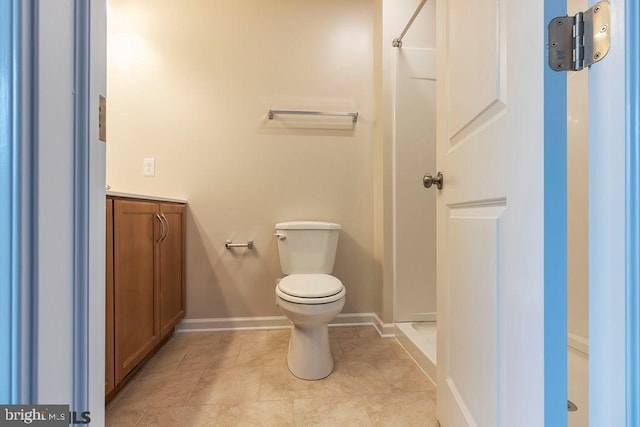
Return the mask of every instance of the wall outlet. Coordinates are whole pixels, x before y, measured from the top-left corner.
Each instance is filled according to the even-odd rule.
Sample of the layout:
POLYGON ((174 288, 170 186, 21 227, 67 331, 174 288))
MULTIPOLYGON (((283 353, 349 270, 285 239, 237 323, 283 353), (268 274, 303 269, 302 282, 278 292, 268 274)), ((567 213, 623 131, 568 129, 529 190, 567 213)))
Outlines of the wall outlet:
POLYGON ((155 159, 153 158, 144 158, 143 161, 143 176, 154 176, 155 174, 155 159))

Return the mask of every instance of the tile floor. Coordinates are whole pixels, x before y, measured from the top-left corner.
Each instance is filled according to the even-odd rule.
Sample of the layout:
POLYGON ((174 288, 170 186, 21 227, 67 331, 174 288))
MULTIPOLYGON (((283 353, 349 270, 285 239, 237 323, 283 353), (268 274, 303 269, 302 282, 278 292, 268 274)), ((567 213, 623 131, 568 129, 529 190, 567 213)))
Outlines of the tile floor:
POLYGON ((335 372, 321 381, 302 381, 289 373, 286 363, 289 330, 181 333, 174 336, 109 404, 106 413, 106 426, 383 426, 438 426, 435 416, 435 387, 394 338, 380 338, 373 327, 330 327, 331 345, 335 360, 335 372))
POLYGON ((579 407, 577 411, 568 413, 568 427, 584 427, 589 425, 589 395, 588 386, 589 360, 587 355, 571 347, 568 347, 568 398, 579 407))

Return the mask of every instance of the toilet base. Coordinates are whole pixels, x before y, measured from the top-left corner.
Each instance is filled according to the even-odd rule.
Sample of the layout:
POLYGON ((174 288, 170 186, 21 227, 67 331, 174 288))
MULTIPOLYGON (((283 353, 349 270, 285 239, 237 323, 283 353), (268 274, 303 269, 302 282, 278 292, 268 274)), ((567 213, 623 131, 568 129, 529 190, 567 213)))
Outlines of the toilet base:
POLYGON ((301 304, 287 301, 279 296, 276 291, 276 299, 281 310, 293 324, 287 357, 287 364, 292 374, 299 378, 307 380, 318 380, 326 377, 333 371, 334 363, 331 351, 328 330, 328 325, 341 311, 345 304, 344 292, 338 300, 321 304, 301 304))
POLYGON ((306 380, 318 380, 326 377, 333 371, 334 363, 329 341, 328 328, 329 327, 325 324, 310 326, 299 326, 295 325, 292 327, 287 358, 287 362, 290 372, 297 377, 306 380))

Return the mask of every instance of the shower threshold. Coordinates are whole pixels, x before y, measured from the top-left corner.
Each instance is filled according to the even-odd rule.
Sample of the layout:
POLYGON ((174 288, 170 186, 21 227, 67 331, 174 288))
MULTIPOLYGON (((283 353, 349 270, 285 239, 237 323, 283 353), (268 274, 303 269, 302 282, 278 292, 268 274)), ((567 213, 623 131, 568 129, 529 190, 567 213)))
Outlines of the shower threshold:
POLYGON ((397 333, 396 338, 431 380, 435 385, 436 381, 436 342, 436 322, 399 322, 395 324, 397 333))

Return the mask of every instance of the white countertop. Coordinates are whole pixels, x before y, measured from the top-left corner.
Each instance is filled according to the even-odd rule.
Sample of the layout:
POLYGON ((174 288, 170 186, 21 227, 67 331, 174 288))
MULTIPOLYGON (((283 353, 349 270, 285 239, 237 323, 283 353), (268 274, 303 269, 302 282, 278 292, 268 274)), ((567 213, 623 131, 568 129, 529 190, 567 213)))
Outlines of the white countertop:
POLYGON ((158 196, 145 195, 130 193, 121 192, 110 190, 106 191, 107 196, 115 197, 128 198, 147 200, 157 201, 178 203, 182 203, 186 204, 188 202, 184 199, 181 199, 158 196))

